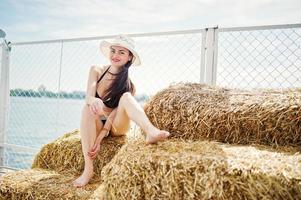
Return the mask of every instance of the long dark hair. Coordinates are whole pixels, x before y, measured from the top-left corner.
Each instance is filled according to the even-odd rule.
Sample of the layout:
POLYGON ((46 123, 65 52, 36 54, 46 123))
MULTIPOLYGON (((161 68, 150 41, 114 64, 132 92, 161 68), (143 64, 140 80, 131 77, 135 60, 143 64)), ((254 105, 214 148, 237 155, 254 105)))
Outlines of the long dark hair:
MULTIPOLYGON (((118 105, 118 103, 123 93, 128 92, 133 92, 134 90, 134 85, 129 78, 128 72, 129 68, 132 64, 132 60, 129 60, 122 68, 122 70, 115 74, 113 74, 115 77, 114 81, 112 83, 105 93, 108 94, 104 97, 104 101, 106 101, 110 99, 110 103, 111 101, 113 105, 118 105)), ((129 50, 130 55, 133 57, 133 55, 129 50)))

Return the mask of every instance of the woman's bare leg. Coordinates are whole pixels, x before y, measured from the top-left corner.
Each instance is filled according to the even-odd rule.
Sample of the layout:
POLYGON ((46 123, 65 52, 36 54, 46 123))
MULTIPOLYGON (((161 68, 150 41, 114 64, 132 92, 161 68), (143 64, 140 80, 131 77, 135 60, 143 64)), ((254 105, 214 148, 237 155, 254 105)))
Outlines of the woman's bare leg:
POLYGON ((76 179, 73 183, 75 187, 81 187, 87 184, 92 177, 93 175, 93 160, 88 156, 88 152, 92 146, 93 146, 96 139, 97 135, 102 128, 102 124, 99 119, 97 121, 97 116, 93 114, 92 113, 89 108, 89 106, 85 105, 82 110, 81 122, 80 127, 80 133, 81 137, 82 149, 84 157, 85 164, 84 169, 84 171, 81 176, 76 179))
POLYGON ((161 140, 163 140, 169 136, 169 132, 156 128, 150 121, 146 115, 143 109, 132 95, 129 92, 125 92, 120 99, 115 119, 114 118, 113 124, 114 128, 112 128, 112 131, 114 135, 123 135, 127 132, 129 125, 129 119, 133 120, 146 134, 146 143, 150 144, 151 143, 155 143, 161 140), (116 127, 117 131, 113 129, 116 127))

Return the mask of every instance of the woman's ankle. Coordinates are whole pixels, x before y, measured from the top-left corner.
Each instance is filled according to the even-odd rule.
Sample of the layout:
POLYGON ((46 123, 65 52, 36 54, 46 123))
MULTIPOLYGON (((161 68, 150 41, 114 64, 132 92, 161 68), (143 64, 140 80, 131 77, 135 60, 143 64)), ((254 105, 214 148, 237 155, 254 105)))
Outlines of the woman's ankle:
MULTIPOLYGON (((94 169, 93 162, 90 162, 94 160, 92 160, 88 161, 89 162, 85 161, 84 171, 93 171, 94 169)), ((88 159, 90 159, 89 157, 88 159)))
POLYGON ((149 126, 145 128, 144 132, 146 133, 146 136, 151 135, 153 135, 157 130, 158 132, 158 128, 154 127, 153 125, 149 125, 149 126))

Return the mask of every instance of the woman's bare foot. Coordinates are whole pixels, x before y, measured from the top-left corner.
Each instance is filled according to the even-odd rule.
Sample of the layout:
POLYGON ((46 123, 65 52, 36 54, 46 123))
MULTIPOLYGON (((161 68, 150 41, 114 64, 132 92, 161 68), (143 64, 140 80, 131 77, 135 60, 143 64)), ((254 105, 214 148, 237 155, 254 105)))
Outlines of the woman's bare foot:
POLYGON ((146 143, 149 144, 158 143, 156 142, 161 141, 167 138, 170 134, 168 131, 162 130, 155 128, 153 130, 148 132, 145 141, 146 139, 146 143))
POLYGON ((73 181, 73 185, 76 187, 82 187, 86 185, 87 183, 88 185, 88 183, 93 176, 93 170, 84 170, 83 174, 75 180, 73 181))

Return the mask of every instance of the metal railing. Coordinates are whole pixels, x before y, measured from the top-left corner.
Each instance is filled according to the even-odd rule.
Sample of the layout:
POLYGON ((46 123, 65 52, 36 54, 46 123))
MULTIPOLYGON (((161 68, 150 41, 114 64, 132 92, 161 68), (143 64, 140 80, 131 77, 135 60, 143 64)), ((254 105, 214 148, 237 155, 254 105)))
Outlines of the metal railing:
MULTIPOLYGON (((173 82, 196 82, 222 86, 248 89, 262 87, 270 88, 293 87, 301 87, 301 23, 292 25, 284 25, 253 27, 229 28, 209 28, 196 30, 135 34, 129 34, 135 40, 138 51, 142 59, 142 66, 130 68, 130 76, 137 89, 137 99, 144 100, 149 96, 166 87, 173 82)), ((9 79, 10 91, 10 110, 5 112, 5 116, 9 116, 9 123, 1 133, 6 139, 0 138, 0 144, 4 152, 3 161, 0 165, 15 168, 28 168, 34 155, 42 145, 56 138, 66 132, 79 128, 80 120, 80 111, 83 104, 83 98, 86 87, 86 83, 90 66, 95 64, 100 65, 108 64, 107 60, 102 56, 98 48, 99 42, 104 39, 113 39, 115 35, 110 36, 17 43, 13 43, 10 55, 10 65, 4 66, 10 73, 9 79)), ((1 91, 1 96, 5 93, 1 91)))

